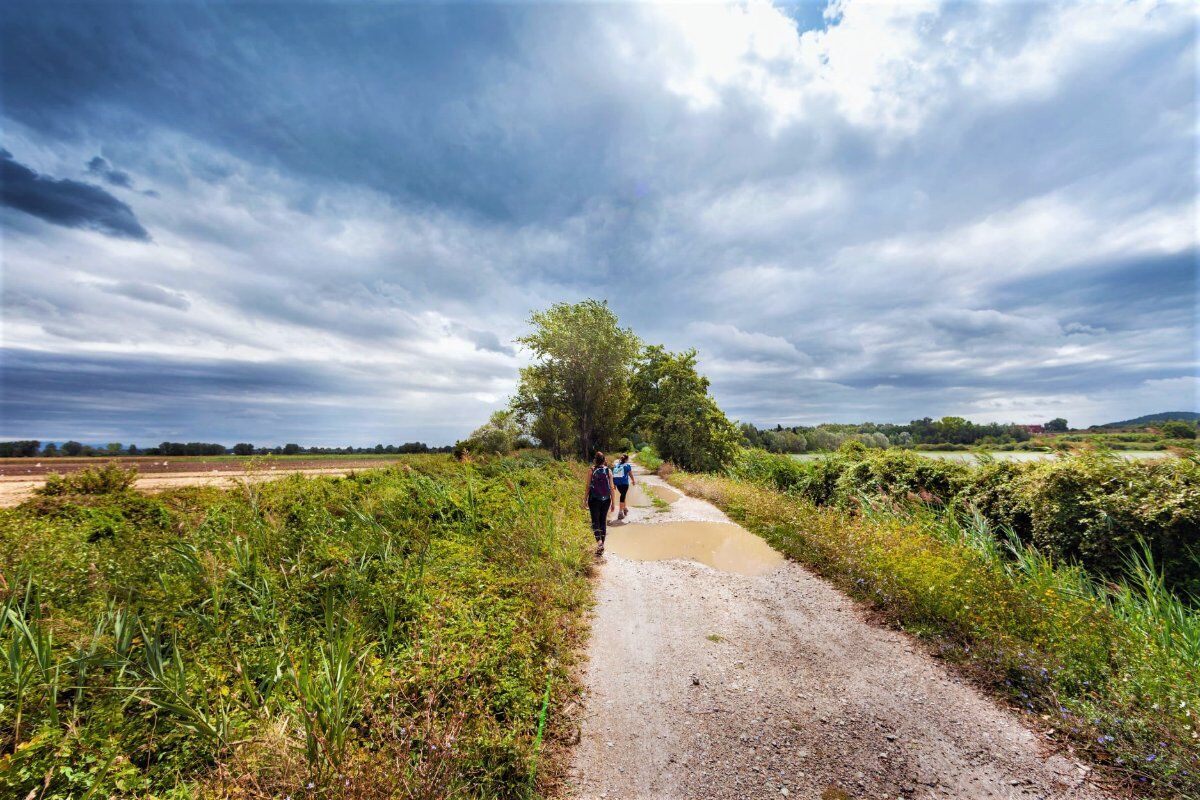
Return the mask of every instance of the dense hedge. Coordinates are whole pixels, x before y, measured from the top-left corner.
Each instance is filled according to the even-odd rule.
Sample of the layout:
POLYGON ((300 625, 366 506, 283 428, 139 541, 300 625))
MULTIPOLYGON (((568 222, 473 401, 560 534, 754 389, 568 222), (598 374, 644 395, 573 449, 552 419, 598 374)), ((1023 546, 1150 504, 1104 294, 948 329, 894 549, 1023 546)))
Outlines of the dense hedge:
POLYGON ((1200 459, 1193 456, 1134 462, 1103 453, 1088 453, 1032 462, 985 461, 977 466, 931 459, 903 450, 874 451, 849 446, 826 458, 805 462, 756 450, 744 450, 731 469, 732 475, 795 494, 816 504, 850 508, 881 499, 896 503, 917 501, 959 513, 979 513, 998 531, 1010 530, 1021 540, 1054 557, 1078 562, 1098 575, 1114 577, 1124 573, 1129 557, 1144 542, 1175 591, 1200 597, 1200 459))

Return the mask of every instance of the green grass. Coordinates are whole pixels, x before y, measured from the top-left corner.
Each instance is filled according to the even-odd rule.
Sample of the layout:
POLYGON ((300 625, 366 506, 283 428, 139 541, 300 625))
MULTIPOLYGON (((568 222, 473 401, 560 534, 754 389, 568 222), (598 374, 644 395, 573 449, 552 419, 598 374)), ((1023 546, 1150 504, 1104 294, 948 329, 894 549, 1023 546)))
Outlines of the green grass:
POLYGON ((645 445, 635 455, 634 460, 644 468, 651 472, 656 472, 663 463, 652 445, 645 445))
POLYGON ((296 476, 231 491, 193 487, 150 497, 103 480, 86 482, 100 493, 81 494, 73 483, 0 514, 0 791, 15 798, 224 797, 357 798, 525 797, 538 786, 538 753, 547 723, 553 732, 556 707, 572 689, 571 670, 589 598, 590 533, 575 507, 579 480, 570 466, 527 457, 464 466, 442 456, 408 456, 401 465, 340 478, 296 476))
POLYGON ((1053 728, 1058 741, 1068 740, 1082 754, 1136 786, 1150 787, 1164 797, 1200 796, 1200 731, 1196 716, 1200 703, 1200 616, 1166 590, 1154 564, 1144 557, 1132 557, 1130 581, 1103 585, 1079 568, 1059 565, 1046 556, 994 532, 982 516, 935 513, 927 506, 877 502, 864 495, 857 511, 813 505, 809 500, 742 480, 677 472, 668 479, 679 488, 713 502, 787 555, 810 566, 854 596, 873 605, 883 617, 928 640, 935 653, 966 668, 985 685, 1028 714, 1038 727, 1053 728))

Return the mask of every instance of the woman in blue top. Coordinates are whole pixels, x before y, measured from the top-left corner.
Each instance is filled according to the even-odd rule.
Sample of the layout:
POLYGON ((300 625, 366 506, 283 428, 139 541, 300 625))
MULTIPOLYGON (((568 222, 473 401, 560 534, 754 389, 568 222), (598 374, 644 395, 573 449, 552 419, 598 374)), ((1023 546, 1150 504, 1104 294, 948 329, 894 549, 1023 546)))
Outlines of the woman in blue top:
POLYGON ((618 520, 623 519, 628 513, 626 502, 626 497, 629 487, 636 483, 633 474, 632 465, 629 461, 629 455, 624 453, 612 468, 612 480, 615 488, 619 494, 619 509, 618 520))

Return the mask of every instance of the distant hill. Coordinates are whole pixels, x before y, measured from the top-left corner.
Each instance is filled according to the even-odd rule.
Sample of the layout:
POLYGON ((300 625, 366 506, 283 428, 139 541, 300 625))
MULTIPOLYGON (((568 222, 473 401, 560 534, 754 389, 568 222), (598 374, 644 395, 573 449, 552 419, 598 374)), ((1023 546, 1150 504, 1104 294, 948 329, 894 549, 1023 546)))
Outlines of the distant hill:
POLYGON ((1200 412, 1186 411, 1173 411, 1171 412, 1163 412, 1141 416, 1133 419, 1096 426, 1100 428, 1120 428, 1144 426, 1164 422, 1168 420, 1179 420, 1196 421, 1200 420, 1200 412))

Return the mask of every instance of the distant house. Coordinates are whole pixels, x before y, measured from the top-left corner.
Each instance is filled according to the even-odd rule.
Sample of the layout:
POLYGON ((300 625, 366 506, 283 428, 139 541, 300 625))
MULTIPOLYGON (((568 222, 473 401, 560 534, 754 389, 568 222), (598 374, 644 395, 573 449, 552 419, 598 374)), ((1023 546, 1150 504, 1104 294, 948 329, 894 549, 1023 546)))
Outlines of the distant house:
POLYGON ((1018 427, 1022 428, 1027 432, 1031 434, 1041 434, 1045 433, 1044 425, 1039 424, 1031 424, 1027 425, 1019 425, 1018 427))

